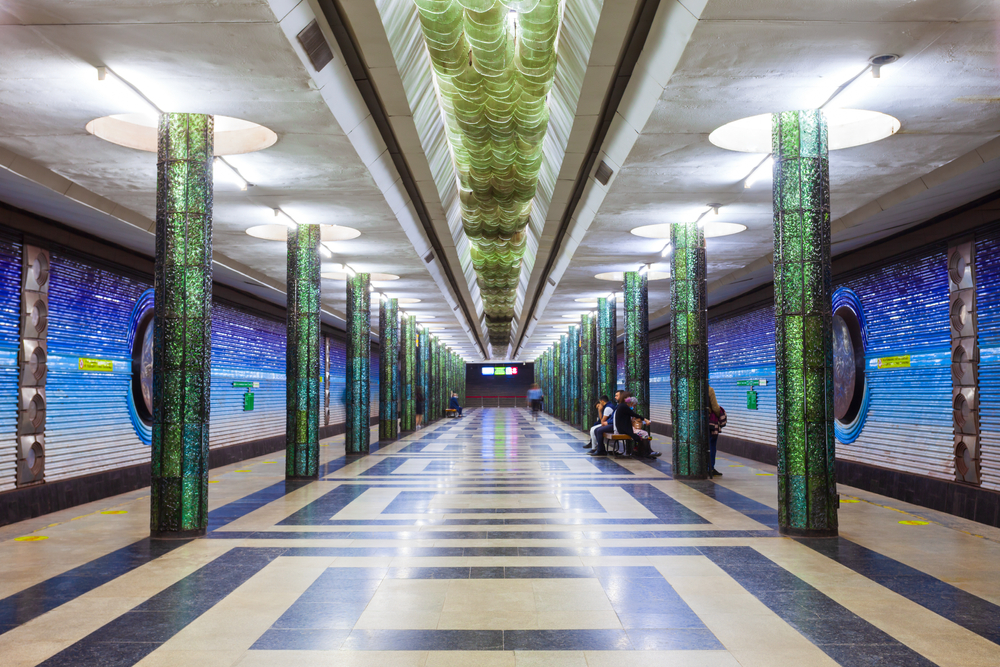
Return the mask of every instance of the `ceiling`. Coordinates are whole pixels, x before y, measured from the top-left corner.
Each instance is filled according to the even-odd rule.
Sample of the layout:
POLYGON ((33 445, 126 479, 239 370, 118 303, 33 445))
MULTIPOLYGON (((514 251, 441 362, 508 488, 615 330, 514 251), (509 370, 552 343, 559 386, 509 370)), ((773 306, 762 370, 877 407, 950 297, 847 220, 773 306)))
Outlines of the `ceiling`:
MULTIPOLYGON (((596 273, 630 270, 658 259, 664 242, 630 235, 634 226, 697 219, 711 202, 722 204, 716 220, 746 224, 746 232, 708 241, 710 304, 720 303, 771 280, 771 177, 744 189, 743 180, 765 156, 727 152, 707 141, 712 129, 748 115, 818 106, 878 54, 900 54, 876 82, 864 74, 831 104, 886 112, 902 121, 902 131, 883 141, 830 154, 835 254, 851 250, 1000 189, 1000 47, 1000 5, 974 0, 877 0, 833 3, 817 0, 660 0, 654 16, 647 0, 565 0, 573 22, 560 46, 565 114, 552 131, 551 180, 533 225, 536 246, 523 271, 512 350, 493 350, 493 356, 531 360, 548 346, 542 339, 592 307, 576 299, 606 295, 621 285, 595 279, 596 273), (580 171, 592 150, 615 172, 606 186, 580 171), (628 57, 644 7, 652 18, 637 61, 628 57), (620 101, 610 95, 616 80, 628 82, 620 101)), ((274 222, 273 208, 280 207, 301 223, 336 223, 361 229, 360 238, 334 245, 335 259, 358 269, 401 276, 377 287, 392 296, 422 299, 401 308, 456 336, 447 344, 471 361, 484 357, 482 306, 442 167, 434 160, 433 111, 409 83, 420 72, 391 41, 393 0, 344 0, 336 5, 376 94, 365 98, 348 43, 330 27, 329 0, 90 0, 0 0, 0 199, 150 255, 155 207, 155 156, 104 142, 84 132, 85 123, 100 116, 142 110, 130 96, 110 95, 97 82, 95 66, 109 65, 163 109, 226 115, 258 122, 277 132, 279 141, 268 150, 229 158, 255 187, 217 184, 214 204, 216 279, 283 305, 285 245, 248 237, 247 227, 274 222), (314 69, 295 36, 314 18, 323 30, 335 59, 320 71, 314 69), (383 128, 372 118, 375 105, 389 121, 383 128), (434 261, 424 261, 433 246, 441 249, 434 261), (390 159, 394 141, 403 160, 390 159)), ((345 304, 345 283, 323 280, 325 320, 341 327, 345 304)), ((668 320, 669 279, 649 283, 650 325, 659 327, 668 320)))

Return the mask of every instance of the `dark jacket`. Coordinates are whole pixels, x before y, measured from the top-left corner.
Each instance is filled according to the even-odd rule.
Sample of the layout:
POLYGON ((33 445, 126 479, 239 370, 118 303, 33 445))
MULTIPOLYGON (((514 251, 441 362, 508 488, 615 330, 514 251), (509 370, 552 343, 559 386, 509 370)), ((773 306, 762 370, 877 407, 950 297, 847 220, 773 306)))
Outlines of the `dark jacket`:
POLYGON ((460 409, 458 398, 453 396, 449 401, 449 408, 456 410, 460 409))
POLYGON ((632 424, 632 417, 641 418, 641 416, 634 411, 627 404, 623 403, 617 406, 613 415, 615 429, 618 434, 629 436, 636 439, 632 424))

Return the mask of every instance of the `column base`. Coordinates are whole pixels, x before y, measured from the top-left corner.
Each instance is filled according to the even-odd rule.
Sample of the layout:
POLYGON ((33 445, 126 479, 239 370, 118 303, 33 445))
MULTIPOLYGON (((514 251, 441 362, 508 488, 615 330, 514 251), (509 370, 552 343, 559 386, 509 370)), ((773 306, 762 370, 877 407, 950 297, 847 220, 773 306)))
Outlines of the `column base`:
POLYGON ((319 472, 315 475, 296 475, 290 476, 286 475, 285 480, 286 482, 293 481, 316 481, 320 479, 319 472))
POLYGON ((207 528, 201 528, 184 531, 150 531, 150 539, 159 540, 186 540, 203 537, 207 534, 207 528))
POLYGON ((815 538, 834 538, 839 537, 839 529, 808 529, 779 526, 779 534, 790 537, 815 538))
POLYGON ((698 481, 706 481, 710 479, 707 473, 703 475, 681 475, 673 474, 673 479, 677 480, 698 481))

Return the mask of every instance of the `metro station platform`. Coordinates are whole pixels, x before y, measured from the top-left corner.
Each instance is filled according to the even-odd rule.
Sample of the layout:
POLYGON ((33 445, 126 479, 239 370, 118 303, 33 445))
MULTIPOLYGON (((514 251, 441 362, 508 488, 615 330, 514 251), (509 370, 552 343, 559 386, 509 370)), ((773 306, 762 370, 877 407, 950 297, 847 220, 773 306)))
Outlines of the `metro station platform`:
POLYGON ((344 457, 343 436, 324 440, 320 481, 285 482, 281 455, 253 459, 211 471, 209 535, 203 539, 149 542, 148 488, 0 528, 0 557, 7 567, 0 585, 0 661, 4 666, 167 665, 231 666, 296 665, 435 667, 446 665, 580 667, 813 665, 988 666, 1000 665, 1000 582, 992 572, 1000 557, 1000 530, 841 486, 841 538, 793 539, 778 536, 774 468, 720 454, 721 479, 687 483, 672 479, 668 452, 657 462, 585 456, 583 434, 546 415, 534 421, 524 409, 478 409, 456 420, 443 420, 363 457, 344 457))

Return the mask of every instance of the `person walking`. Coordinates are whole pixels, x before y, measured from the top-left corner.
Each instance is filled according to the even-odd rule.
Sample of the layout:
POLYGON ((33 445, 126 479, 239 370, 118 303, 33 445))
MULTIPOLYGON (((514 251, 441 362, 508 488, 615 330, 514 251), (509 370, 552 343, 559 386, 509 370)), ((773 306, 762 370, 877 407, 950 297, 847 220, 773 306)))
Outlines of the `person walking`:
POLYGON ((418 385, 416 392, 415 406, 416 418, 416 428, 418 429, 422 427, 425 407, 425 400, 422 386, 418 385))
POLYGON ((543 395, 542 391, 537 383, 533 383, 530 387, 527 396, 533 419, 537 420, 539 414, 542 408, 543 395))

